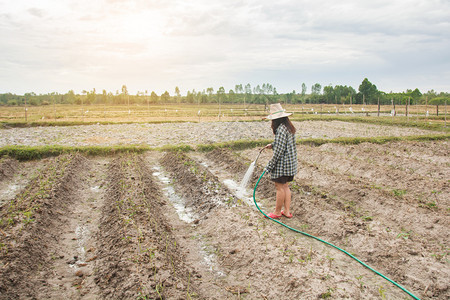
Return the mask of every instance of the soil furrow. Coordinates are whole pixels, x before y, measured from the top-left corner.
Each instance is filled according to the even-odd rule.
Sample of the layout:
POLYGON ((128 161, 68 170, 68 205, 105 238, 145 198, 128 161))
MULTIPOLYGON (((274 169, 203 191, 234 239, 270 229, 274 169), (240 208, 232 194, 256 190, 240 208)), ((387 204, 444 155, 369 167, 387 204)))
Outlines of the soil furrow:
POLYGON ((400 202, 403 199, 412 203, 416 202, 420 206, 441 210, 450 204, 449 184, 445 176, 431 179, 429 176, 423 176, 410 171, 413 169, 423 169, 424 165, 414 166, 409 163, 409 169, 397 166, 385 165, 385 163, 378 163, 378 161, 384 161, 387 159, 381 159, 378 154, 371 149, 366 147, 364 151, 360 151, 357 155, 341 155, 342 152, 347 153, 343 148, 339 149, 341 152, 332 151, 333 145, 325 145, 318 148, 309 147, 307 146, 299 147, 299 153, 302 153, 303 161, 307 162, 329 172, 334 172, 343 177, 356 178, 367 184, 370 188, 381 190, 386 193, 391 194, 397 197, 400 202))
POLYGON ((150 170, 145 167, 145 162, 140 158, 134 155, 126 155, 114 160, 108 170, 107 188, 105 205, 102 210, 102 219, 100 225, 98 237, 99 248, 98 252, 96 281, 102 291, 102 297, 113 298, 134 298, 139 297, 152 299, 157 298, 183 298, 196 291, 190 282, 191 270, 183 266, 183 255, 179 252, 169 226, 162 214, 161 192, 153 181, 150 170))
POLYGON ((53 261, 52 268, 45 273, 46 283, 50 287, 39 294, 38 299, 53 299, 62 297, 71 299, 100 298, 100 292, 94 281, 95 264, 97 245, 95 234, 98 228, 100 213, 99 207, 101 207, 104 200, 104 178, 106 171, 107 160, 101 158, 87 160, 77 172, 76 186, 76 192, 66 196, 72 199, 64 204, 64 214, 57 229, 58 242, 48 246, 48 250, 53 261))
POLYGON ((349 158, 358 159, 361 161, 369 161, 376 165, 383 166, 393 169, 397 169, 404 170, 410 173, 419 175, 439 180, 449 176, 443 176, 442 172, 449 172, 448 168, 440 168, 443 166, 449 166, 450 161, 449 154, 448 141, 430 142, 394 142, 381 145, 368 143, 364 143, 350 146, 335 144, 326 144, 320 147, 324 151, 328 151, 337 153, 343 158, 349 158))
POLYGON ((39 177, 35 178, 19 196, 1 211, 3 236, 1 242, 2 247, 1 252, 0 287, 1 297, 5 299, 16 298, 35 298, 43 291, 48 291, 49 287, 46 276, 53 267, 53 258, 49 250, 51 246, 56 244, 60 241, 58 229, 62 221, 65 210, 72 200, 71 196, 78 187, 76 176, 78 168, 81 168, 84 162, 84 158, 78 155, 64 155, 50 161, 39 177))
MULTIPOLYGON (((255 184, 272 155, 272 151, 266 150, 261 153, 247 191, 237 186, 261 148, 242 150, 218 149, 206 153, 148 152, 144 155, 126 153, 112 157, 87 158, 79 155, 67 155, 25 163, 7 159, 0 160, 0 284, 0 299, 327 299, 407 299, 407 294, 336 249, 292 231, 263 217, 255 207, 251 195, 255 184)), ((293 219, 281 218, 283 223, 328 241, 348 251, 380 272, 399 283, 422 299, 450 299, 448 258, 449 226, 449 154, 447 141, 426 142, 396 142, 379 145, 365 143, 357 145, 324 144, 318 147, 298 145, 299 172, 291 184, 293 219)), ((256 199, 266 213, 272 211, 275 204, 275 188, 267 173, 261 180, 256 191, 256 199)), ((321 123, 323 134, 332 127, 321 123)))

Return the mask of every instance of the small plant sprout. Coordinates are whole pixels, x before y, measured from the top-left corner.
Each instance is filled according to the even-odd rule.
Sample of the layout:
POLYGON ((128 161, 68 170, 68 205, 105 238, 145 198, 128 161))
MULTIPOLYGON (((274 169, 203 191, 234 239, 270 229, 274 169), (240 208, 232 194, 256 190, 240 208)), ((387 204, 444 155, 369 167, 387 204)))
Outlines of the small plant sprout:
POLYGON ((408 231, 403 228, 401 228, 402 233, 401 231, 397 236, 397 238, 402 238, 406 240, 410 237, 411 231, 408 231))
POLYGON ((334 258, 329 256, 330 255, 326 255, 327 260, 328 258, 329 264, 330 269, 332 264, 332 263, 334 260, 334 258))
POLYGON ((379 287, 378 291, 382 299, 386 299, 386 293, 385 295, 386 290, 383 286, 379 286, 379 287))

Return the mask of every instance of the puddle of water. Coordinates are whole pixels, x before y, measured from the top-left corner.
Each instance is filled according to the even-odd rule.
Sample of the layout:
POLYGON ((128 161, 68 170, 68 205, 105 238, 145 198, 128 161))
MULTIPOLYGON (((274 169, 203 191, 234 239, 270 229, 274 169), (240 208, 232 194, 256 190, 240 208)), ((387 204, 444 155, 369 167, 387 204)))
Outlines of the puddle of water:
POLYGON ((16 182, 10 184, 4 183, 1 185, 0 198, 0 205, 2 205, 7 202, 14 199, 18 194, 23 189, 28 185, 29 179, 20 177, 19 179, 13 181, 15 181, 16 182))
POLYGON ((227 179, 223 180, 223 182, 233 193, 237 198, 243 201, 250 206, 254 206, 253 198, 251 195, 250 191, 244 187, 243 187, 231 179, 227 179))
POLYGON ((210 251, 209 247, 202 242, 202 246, 200 252, 201 256, 202 255, 205 262, 211 272, 215 272, 218 276, 223 277, 225 276, 225 273, 217 269, 216 256, 215 254, 210 251))
POLYGON ((0 197, 0 202, 5 202, 14 198, 18 190, 19 191, 22 187, 22 185, 12 184, 5 189, 5 190, 1 192, 0 197))
POLYGON ((171 185, 171 181, 161 169, 158 165, 152 168, 156 171, 153 172, 153 176, 157 177, 164 185, 163 189, 162 189, 174 207, 180 219, 181 220, 187 223, 192 223, 196 219, 194 211, 190 208, 185 206, 185 200, 176 193, 174 189, 171 185))
POLYGON ((87 240, 89 237, 90 232, 88 227, 84 225, 78 225, 75 230, 76 237, 77 241, 77 249, 76 249, 78 256, 77 254, 77 259, 74 264, 69 264, 70 267, 75 268, 80 264, 84 264, 85 263, 86 255, 85 245, 87 240))

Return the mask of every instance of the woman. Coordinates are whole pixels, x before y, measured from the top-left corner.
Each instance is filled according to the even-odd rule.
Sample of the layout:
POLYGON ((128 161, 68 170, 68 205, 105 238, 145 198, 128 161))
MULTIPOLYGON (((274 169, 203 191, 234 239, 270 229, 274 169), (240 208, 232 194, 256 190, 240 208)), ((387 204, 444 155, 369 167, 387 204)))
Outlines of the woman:
POLYGON ((272 120, 272 129, 275 136, 274 142, 268 145, 264 148, 273 149, 273 156, 265 168, 271 175, 271 180, 274 181, 276 190, 276 204, 274 213, 268 213, 268 217, 275 219, 281 218, 283 216, 290 218, 294 215, 290 212, 291 194, 288 182, 293 181, 293 177, 297 172, 297 155, 295 139, 295 134, 296 130, 288 117, 292 114, 287 112, 281 107, 280 103, 270 105, 270 114, 266 119, 272 120))

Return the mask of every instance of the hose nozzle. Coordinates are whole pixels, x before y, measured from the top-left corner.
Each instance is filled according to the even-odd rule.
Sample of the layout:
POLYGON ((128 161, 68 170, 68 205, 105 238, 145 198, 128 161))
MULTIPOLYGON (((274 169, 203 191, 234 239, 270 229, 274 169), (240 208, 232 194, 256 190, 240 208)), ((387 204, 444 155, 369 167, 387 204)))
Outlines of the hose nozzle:
POLYGON ((264 146, 259 152, 259 153, 256 158, 254 162, 256 165, 256 162, 264 149, 266 148, 264 146))

